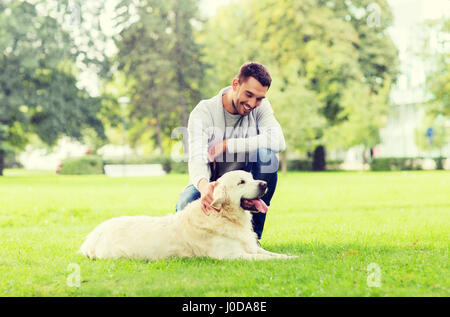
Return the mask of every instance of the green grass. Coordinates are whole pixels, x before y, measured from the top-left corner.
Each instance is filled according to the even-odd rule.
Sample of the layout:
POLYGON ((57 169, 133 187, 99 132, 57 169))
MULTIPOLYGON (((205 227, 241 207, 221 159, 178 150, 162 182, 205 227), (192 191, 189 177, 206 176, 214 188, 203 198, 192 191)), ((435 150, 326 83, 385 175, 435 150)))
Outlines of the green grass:
POLYGON ((210 259, 170 259, 153 262, 138 260, 88 260, 77 252, 87 234, 102 221, 115 216, 144 214, 158 216, 173 212, 179 194, 187 182, 187 175, 172 175, 150 178, 108 178, 104 176, 61 176, 38 173, 39 177, 9 170, 0 180, 0 296, 450 296, 448 251, 450 220, 450 173, 446 171, 412 172, 370 172, 296 173, 280 174, 277 190, 270 206, 262 241, 263 247, 272 251, 297 255, 298 259, 263 261, 221 261, 210 259), (380 287, 369 287, 367 281, 371 262, 380 268, 380 287), (67 283, 75 275, 70 263, 78 264, 82 283, 78 288, 67 283))

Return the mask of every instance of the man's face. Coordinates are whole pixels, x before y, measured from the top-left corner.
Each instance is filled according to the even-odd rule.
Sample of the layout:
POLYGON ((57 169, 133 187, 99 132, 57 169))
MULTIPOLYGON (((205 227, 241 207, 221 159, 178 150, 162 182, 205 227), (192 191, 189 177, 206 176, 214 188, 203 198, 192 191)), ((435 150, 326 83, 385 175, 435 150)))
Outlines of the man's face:
POLYGON ((249 114, 252 110, 260 105, 263 99, 264 99, 269 87, 260 85, 262 84, 259 81, 253 77, 249 77, 246 81, 240 84, 237 78, 234 79, 232 85, 233 90, 232 101, 235 108, 241 116, 245 116, 249 114))

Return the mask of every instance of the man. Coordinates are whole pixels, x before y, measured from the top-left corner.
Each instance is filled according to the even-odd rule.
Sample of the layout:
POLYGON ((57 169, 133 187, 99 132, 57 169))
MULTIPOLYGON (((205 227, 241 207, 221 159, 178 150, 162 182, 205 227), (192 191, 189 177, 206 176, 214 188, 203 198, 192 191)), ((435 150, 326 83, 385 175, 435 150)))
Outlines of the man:
MULTIPOLYGON (((238 75, 232 81, 232 85, 221 90, 217 96, 207 100, 203 100, 194 108, 189 117, 188 128, 189 161, 188 165, 190 182, 181 193, 176 208, 177 212, 181 210, 189 203, 201 197, 202 211, 207 215, 211 212, 218 212, 211 204, 213 199, 214 182, 218 176, 213 170, 215 162, 219 162, 223 156, 227 157, 226 162, 233 161, 244 162, 234 169, 243 169, 252 173, 254 179, 266 181, 268 190, 262 199, 268 207, 274 193, 277 181, 278 161, 275 153, 285 149, 285 142, 282 130, 274 116, 270 103, 265 97, 271 83, 271 78, 269 73, 263 65, 253 62, 242 65, 238 75)), ((252 213, 253 228, 259 239, 261 239, 266 213, 252 213)))

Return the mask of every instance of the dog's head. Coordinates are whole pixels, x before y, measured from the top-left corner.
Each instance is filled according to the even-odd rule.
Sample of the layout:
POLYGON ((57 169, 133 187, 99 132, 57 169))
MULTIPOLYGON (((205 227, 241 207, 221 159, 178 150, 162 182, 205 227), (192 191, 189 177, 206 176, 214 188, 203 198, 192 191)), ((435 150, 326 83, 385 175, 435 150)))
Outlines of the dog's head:
POLYGON ((213 195, 214 195, 214 199, 212 206, 221 209, 225 204, 229 204, 236 209, 240 208, 252 212, 259 212, 266 213, 268 209, 265 203, 260 199, 267 191, 267 183, 260 180, 254 180, 251 173, 240 170, 237 170, 226 173, 218 179, 213 195))

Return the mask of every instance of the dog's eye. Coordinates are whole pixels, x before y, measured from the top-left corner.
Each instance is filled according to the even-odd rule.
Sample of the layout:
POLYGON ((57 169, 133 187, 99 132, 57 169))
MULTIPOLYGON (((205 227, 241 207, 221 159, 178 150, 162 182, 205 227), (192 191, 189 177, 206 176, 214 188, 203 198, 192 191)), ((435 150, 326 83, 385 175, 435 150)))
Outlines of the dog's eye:
POLYGON ((239 185, 245 184, 245 180, 241 180, 238 184, 239 185))

